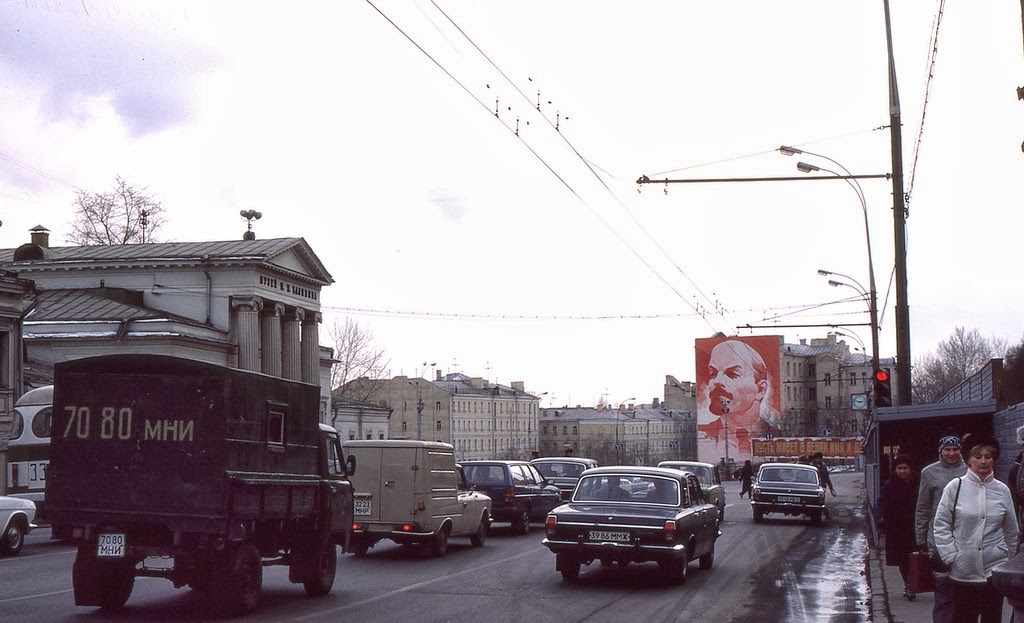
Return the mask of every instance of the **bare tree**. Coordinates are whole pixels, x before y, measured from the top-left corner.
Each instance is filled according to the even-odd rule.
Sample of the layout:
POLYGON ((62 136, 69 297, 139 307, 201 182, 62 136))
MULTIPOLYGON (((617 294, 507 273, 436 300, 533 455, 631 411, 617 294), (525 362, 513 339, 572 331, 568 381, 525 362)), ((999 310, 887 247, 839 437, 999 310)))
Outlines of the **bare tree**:
POLYGON ((331 369, 331 387, 335 396, 366 402, 377 390, 381 381, 385 379, 390 360, 385 358, 384 352, 376 347, 372 334, 350 318, 346 318, 342 323, 337 318, 329 331, 335 346, 335 356, 338 361, 331 369), (361 382, 351 383, 357 380, 361 382))
POLYGON ((1003 383, 1004 397, 1008 404, 1016 404, 1024 401, 1024 340, 1007 350, 1003 376, 1003 383))
POLYGON ((998 338, 985 339, 977 329, 967 330, 962 327, 957 327, 949 339, 939 343, 936 353, 923 356, 915 365, 912 391, 914 404, 936 402, 950 390, 979 370, 992 358, 1003 356, 1007 347, 1007 340, 998 338))
POLYGON ((73 244, 86 246, 93 245, 119 245, 156 241, 155 233, 164 223, 162 205, 148 193, 148 188, 140 188, 129 185, 122 177, 116 176, 113 190, 103 193, 88 193, 80 190, 75 199, 74 217, 68 241, 73 244))

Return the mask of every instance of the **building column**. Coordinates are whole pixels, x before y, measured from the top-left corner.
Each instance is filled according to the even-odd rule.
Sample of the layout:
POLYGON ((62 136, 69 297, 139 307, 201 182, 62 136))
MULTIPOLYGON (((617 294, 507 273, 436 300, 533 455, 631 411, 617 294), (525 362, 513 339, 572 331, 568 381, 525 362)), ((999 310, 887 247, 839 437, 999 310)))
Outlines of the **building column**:
POLYGON ((318 312, 310 312, 303 319, 301 325, 301 369, 303 382, 319 385, 319 325, 322 320, 322 315, 318 312))
POLYGON ((305 316, 305 310, 298 308, 286 314, 282 323, 282 376, 287 379, 296 380, 302 380, 302 361, 300 347, 300 326, 305 316))
POLYGON ((235 333, 238 349, 238 367, 243 370, 260 371, 260 332, 259 315, 263 305, 262 299, 255 297, 244 298, 238 297, 232 297, 231 302, 232 308, 235 312, 236 327, 235 333))
POLYGON ((262 351, 261 356, 262 372, 269 375, 281 377, 282 364, 281 318, 286 310, 282 303, 275 303, 264 308, 261 317, 261 339, 262 351))

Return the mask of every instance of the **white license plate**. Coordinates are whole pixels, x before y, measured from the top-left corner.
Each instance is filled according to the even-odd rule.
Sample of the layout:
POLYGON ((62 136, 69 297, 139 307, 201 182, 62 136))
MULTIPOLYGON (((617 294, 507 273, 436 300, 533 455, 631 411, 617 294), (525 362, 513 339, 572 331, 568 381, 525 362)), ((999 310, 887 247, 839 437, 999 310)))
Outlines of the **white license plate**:
POLYGON ((629 540, 629 532, 589 531, 589 537, 591 541, 603 541, 626 542, 629 540))
POLYGON ((125 554, 126 539, 124 533, 116 533, 112 534, 100 534, 98 539, 97 554, 98 557, 112 557, 123 558, 125 554))
POLYGON ((801 503, 801 498, 793 496, 778 496, 778 502, 796 503, 801 503))
POLYGON ((354 500, 354 515, 358 515, 363 516, 372 514, 372 501, 369 499, 357 499, 354 500))

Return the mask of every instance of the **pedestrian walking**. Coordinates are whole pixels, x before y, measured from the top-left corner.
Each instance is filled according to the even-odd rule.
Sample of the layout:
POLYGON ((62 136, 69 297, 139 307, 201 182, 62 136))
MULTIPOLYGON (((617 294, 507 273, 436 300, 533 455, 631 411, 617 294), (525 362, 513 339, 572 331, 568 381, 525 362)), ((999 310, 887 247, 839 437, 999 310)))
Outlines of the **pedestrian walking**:
POLYGON ((917 497, 917 481, 910 456, 904 454, 896 457, 893 463, 893 475, 883 484, 879 499, 879 523, 885 534, 885 561, 888 566, 898 566, 904 585, 904 597, 912 602, 916 597, 909 587, 909 568, 910 554, 916 549, 915 530, 915 513, 917 497))
POLYGON ((937 508, 932 530, 936 549, 944 564, 949 566, 949 578, 953 585, 954 604, 953 623, 999 623, 1002 619, 1003 596, 991 582, 992 568, 1009 559, 1009 552, 1016 552, 1019 529, 1009 488, 994 477, 994 467, 999 455, 999 442, 988 434, 973 434, 967 453, 968 473, 946 484, 937 508))
POLYGON ((751 460, 745 460, 744 464, 740 471, 741 488, 740 497, 743 498, 745 493, 749 499, 751 494, 752 488, 753 470, 751 460))
MULTIPOLYGON (((965 474, 968 469, 961 456, 961 438, 951 430, 943 434, 938 443, 939 459, 922 469, 919 478, 919 487, 915 512, 915 541, 919 551, 928 552, 930 558, 935 552, 932 525, 937 507, 944 488, 951 481, 965 474)), ((933 623, 952 623, 954 606, 953 587, 947 572, 934 571, 935 585, 933 608, 933 623)))
POLYGON ((833 497, 835 497, 836 493, 829 474, 827 466, 824 462, 823 453, 817 452, 812 456, 811 464, 817 468, 821 485, 829 490, 833 497))

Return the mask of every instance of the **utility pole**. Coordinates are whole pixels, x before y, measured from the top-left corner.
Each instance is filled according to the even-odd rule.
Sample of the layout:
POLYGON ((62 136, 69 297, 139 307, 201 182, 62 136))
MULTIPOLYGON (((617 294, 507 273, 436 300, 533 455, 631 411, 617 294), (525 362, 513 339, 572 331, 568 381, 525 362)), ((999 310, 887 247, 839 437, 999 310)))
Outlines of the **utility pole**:
POLYGON ((900 406, 912 404, 911 391, 911 359, 909 306, 907 299, 906 232, 906 212, 903 179, 901 116, 896 73, 893 52, 889 0, 883 0, 888 58, 890 132, 891 144, 893 210, 895 253, 896 302, 895 313, 897 358, 896 363, 898 402, 900 406))

